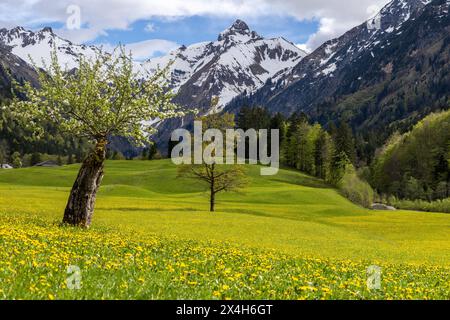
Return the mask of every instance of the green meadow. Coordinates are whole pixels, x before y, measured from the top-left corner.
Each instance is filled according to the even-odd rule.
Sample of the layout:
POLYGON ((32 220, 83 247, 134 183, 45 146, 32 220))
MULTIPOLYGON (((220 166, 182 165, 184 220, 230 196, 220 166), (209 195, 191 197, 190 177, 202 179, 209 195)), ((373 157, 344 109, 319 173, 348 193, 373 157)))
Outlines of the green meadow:
POLYGON ((261 177, 257 166, 247 166, 251 182, 243 193, 224 193, 217 196, 217 212, 210 214, 206 187, 195 181, 177 178, 177 168, 168 160, 155 161, 109 161, 106 165, 105 177, 98 196, 92 229, 82 231, 59 226, 70 189, 78 170, 77 165, 54 168, 31 168, 0 171, 0 244, 3 253, 0 265, 0 298, 9 299, 116 299, 243 299, 405 299, 450 298, 450 214, 403 211, 388 212, 367 210, 351 203, 321 181, 292 170, 281 170, 277 176, 261 177), (82 290, 69 290, 64 286, 67 265, 79 265, 84 277, 82 290), (372 265, 383 267, 382 289, 375 291, 368 290, 366 268, 372 265))

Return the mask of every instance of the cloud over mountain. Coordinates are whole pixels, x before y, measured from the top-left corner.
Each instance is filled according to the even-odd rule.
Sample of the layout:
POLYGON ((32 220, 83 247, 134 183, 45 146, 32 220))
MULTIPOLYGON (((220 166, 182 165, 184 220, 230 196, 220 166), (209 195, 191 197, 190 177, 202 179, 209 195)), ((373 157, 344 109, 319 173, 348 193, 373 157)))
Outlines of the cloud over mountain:
MULTIPOLYGON (((338 35, 368 18, 374 8, 380 8, 389 0, 346 0, 344 10, 342 10, 342 0, 307 0, 303 1, 293 0, 274 1, 268 0, 172 0, 168 1, 152 0, 99 0, 95 1, 87 0, 76 1, 81 10, 82 30, 59 30, 59 33, 76 42, 92 40, 110 30, 127 30, 135 21, 151 19, 155 17, 169 19, 194 16, 206 16, 252 18, 270 19, 271 16, 289 16, 299 20, 319 20, 319 30, 308 39, 307 47, 313 49, 325 41, 338 35)), ((64 25, 69 17, 66 9, 74 2, 70 0, 53 1, 49 0, 3 0, 0 4, 0 25, 8 27, 15 25, 24 25, 29 26, 46 23, 58 23, 64 25)))

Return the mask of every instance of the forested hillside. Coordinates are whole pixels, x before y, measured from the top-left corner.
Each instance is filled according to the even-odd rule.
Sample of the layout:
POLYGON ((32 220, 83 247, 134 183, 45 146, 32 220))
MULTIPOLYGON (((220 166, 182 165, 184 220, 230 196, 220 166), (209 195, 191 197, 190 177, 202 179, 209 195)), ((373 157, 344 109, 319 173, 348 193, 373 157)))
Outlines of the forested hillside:
POLYGON ((431 114, 415 126, 412 131, 403 135, 395 134, 384 147, 374 162, 372 170, 372 183, 380 193, 392 195, 398 198, 411 200, 420 199, 429 201, 448 198, 450 194, 450 111, 439 113, 431 114))
POLYGON ((356 169, 357 158, 356 154, 355 141, 351 128, 344 122, 331 126, 329 131, 318 123, 312 123, 305 113, 295 113, 287 119, 280 112, 271 117, 266 109, 259 107, 243 107, 237 117, 237 126, 245 131, 252 128, 259 129, 280 129, 280 153, 282 165, 297 169, 308 174, 319 178, 334 186, 338 187, 345 196, 355 203, 369 208, 373 202, 373 191, 369 184, 358 176, 356 169))
POLYGON ((287 116, 295 112, 303 111, 314 120, 327 127, 329 123, 343 121, 349 123, 356 135, 358 157, 365 162, 370 162, 378 148, 396 131, 405 132, 431 112, 448 109, 450 104, 450 28, 449 1, 435 0, 425 6, 423 1, 394 1, 380 12, 381 26, 379 30, 370 29, 364 24, 351 30, 340 38, 329 41, 300 62, 291 73, 279 79, 273 79, 252 96, 238 98, 230 105, 228 110, 236 112, 243 105, 257 105, 264 106, 272 113, 280 112, 287 116), (405 19, 405 13, 409 19, 405 19))

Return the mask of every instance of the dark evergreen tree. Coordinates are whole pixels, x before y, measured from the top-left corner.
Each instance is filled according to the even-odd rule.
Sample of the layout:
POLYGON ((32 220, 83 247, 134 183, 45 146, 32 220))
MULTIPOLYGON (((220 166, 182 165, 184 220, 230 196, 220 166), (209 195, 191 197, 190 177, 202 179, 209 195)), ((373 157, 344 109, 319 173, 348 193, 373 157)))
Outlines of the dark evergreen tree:
POLYGON ((41 154, 37 152, 36 152, 32 154, 30 162, 31 166, 33 166, 37 164, 42 162, 41 154))
POLYGON ((342 152, 346 154, 348 159, 351 163, 356 164, 356 158, 355 141, 353 135, 352 129, 347 123, 343 122, 339 126, 336 131, 334 144, 335 143, 336 152, 338 155, 342 152))

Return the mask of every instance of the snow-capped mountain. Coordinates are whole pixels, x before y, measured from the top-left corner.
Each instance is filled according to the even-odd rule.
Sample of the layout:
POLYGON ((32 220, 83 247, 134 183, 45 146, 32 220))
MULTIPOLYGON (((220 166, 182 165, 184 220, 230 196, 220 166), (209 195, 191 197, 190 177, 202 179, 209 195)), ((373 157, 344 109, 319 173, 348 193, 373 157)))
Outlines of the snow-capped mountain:
MULTIPOLYGON (((281 71, 285 71, 293 67, 307 54, 290 42, 282 38, 265 39, 249 29, 245 22, 237 20, 232 26, 221 33, 217 41, 195 44, 188 47, 184 46, 165 56, 152 59, 142 64, 135 63, 137 71, 147 70, 151 72, 160 67, 164 67, 171 63, 171 81, 173 89, 178 93, 177 101, 185 106, 199 108, 207 112, 212 96, 219 96, 219 108, 223 107, 235 97, 245 92, 250 93, 263 86, 267 80, 281 71)), ((11 53, 29 63, 34 62, 39 68, 51 62, 51 54, 55 47, 60 64, 67 69, 77 68, 79 56, 92 57, 101 53, 103 49, 93 46, 75 44, 58 36, 48 27, 36 32, 25 30, 22 26, 11 29, 0 29, 0 43, 11 48, 11 53)))
POLYGON ((11 48, 4 45, 0 43, 0 101, 2 97, 10 97, 11 93, 10 88, 11 83, 10 74, 17 80, 25 80, 37 85, 37 80, 38 76, 34 69, 27 63, 21 59, 17 56, 11 53, 11 48))
MULTIPOLYGON (((220 111, 233 99, 242 94, 249 94, 264 86, 267 81, 278 74, 283 74, 288 72, 308 54, 284 38, 277 38, 265 39, 250 29, 244 21, 237 20, 232 26, 220 33, 216 41, 194 44, 187 47, 183 46, 167 55, 149 60, 143 63, 135 62, 135 69, 145 76, 146 72, 154 72, 158 67, 163 68, 170 64, 170 79, 172 88, 177 94, 175 102, 188 108, 195 108, 203 114, 220 111), (212 97, 219 97, 219 103, 216 110, 211 110, 211 101, 212 97)), ((51 54, 56 47, 58 59, 62 67, 68 70, 76 68, 81 55, 89 58, 104 52, 101 48, 93 46, 75 44, 56 35, 51 28, 45 28, 36 32, 17 27, 10 30, 0 29, 0 44, 9 49, 10 54, 29 63, 34 62, 39 68, 49 64, 51 60, 51 54)), ((160 126, 162 136, 161 140, 166 141, 170 128, 189 123, 189 119, 174 122, 160 126)))
MULTIPOLYGON (((351 86, 350 92, 356 90, 360 85, 377 80, 366 76, 367 68, 358 68, 365 58, 376 59, 377 51, 389 48, 394 40, 402 37, 402 27, 416 19, 422 14, 426 6, 431 4, 432 0, 393 0, 382 9, 377 15, 361 25, 354 28, 338 38, 328 41, 302 60, 293 68, 270 79, 266 85, 259 90, 249 99, 243 95, 233 103, 230 109, 235 109, 244 100, 251 104, 263 104, 274 110, 287 114, 301 110, 308 112, 313 107, 344 88, 344 83, 351 86), (360 73, 355 72, 358 69, 360 73)), ((392 66, 386 64, 385 70, 389 73, 392 66)))
POLYGON ((198 108, 206 112, 212 112, 219 111, 236 96, 245 93, 252 93, 264 85, 266 81, 281 71, 288 70, 301 61, 307 54, 290 42, 282 38, 265 39, 249 29, 248 24, 238 19, 234 24, 219 35, 217 41, 195 44, 188 47, 184 46, 166 56, 150 60, 143 64, 144 69, 153 70, 159 67, 164 67, 172 61, 170 69, 172 85, 178 95, 176 99, 182 105, 198 108), (208 110, 212 96, 219 97, 218 110, 208 110))
POLYGON ((44 63, 48 66, 51 61, 51 54, 55 48, 61 66, 70 70, 78 66, 78 56, 93 57, 101 51, 94 46, 80 45, 74 44, 70 41, 63 39, 55 34, 51 28, 47 27, 39 31, 35 32, 27 30, 22 27, 17 27, 12 29, 0 29, 0 43, 10 47, 12 53, 27 62, 36 64, 39 67, 43 67, 44 63))
MULTIPOLYGON (((339 38, 328 41, 304 59, 290 71, 272 79, 263 87, 251 96, 240 96, 229 104, 225 110, 235 112, 244 105, 263 105, 271 112, 280 112, 287 116, 302 111, 308 114, 312 120, 326 125, 332 122, 347 121, 365 141, 377 141, 381 145, 389 135, 396 131, 405 131, 431 112, 449 108, 450 94, 450 0, 393 0, 380 11, 377 16, 349 31, 339 38)), ((360 152, 372 152, 375 150, 360 150, 360 152)))

